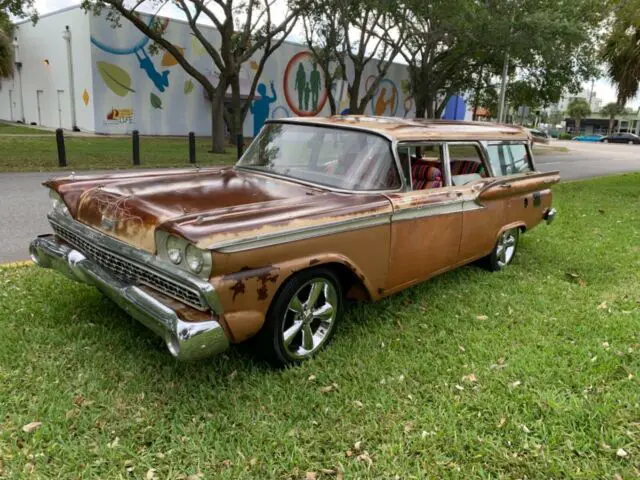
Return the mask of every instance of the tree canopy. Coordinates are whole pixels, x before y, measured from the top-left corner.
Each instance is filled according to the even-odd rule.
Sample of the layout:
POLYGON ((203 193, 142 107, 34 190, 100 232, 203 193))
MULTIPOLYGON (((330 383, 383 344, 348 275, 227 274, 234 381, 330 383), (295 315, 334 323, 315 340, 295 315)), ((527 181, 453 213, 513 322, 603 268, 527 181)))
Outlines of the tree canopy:
POLYGON ((9 77, 13 74, 13 26, 8 15, 4 12, 0 11, 0 78, 9 77))

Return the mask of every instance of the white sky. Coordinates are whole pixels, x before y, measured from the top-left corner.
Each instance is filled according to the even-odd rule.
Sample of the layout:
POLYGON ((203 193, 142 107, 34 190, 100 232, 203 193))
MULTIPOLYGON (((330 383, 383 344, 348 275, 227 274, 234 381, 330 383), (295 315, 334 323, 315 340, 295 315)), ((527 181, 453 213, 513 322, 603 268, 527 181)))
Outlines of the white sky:
MULTIPOLYGON (((595 96, 603 100, 603 104, 616 101, 616 94, 615 89, 607 78, 601 78, 595 82, 594 87, 595 96)), ((48 13, 70 6, 79 4, 79 0, 36 0, 35 5, 40 15, 48 13)), ((179 11, 174 7, 166 7, 160 14, 172 17, 179 17, 179 11)), ((628 102, 627 107, 635 109, 640 107, 640 99, 636 98, 628 102)), ((291 39, 301 41, 304 37, 301 31, 296 35, 295 29, 291 39)), ((591 83, 587 83, 583 86, 585 90, 590 91, 591 87, 591 83)))

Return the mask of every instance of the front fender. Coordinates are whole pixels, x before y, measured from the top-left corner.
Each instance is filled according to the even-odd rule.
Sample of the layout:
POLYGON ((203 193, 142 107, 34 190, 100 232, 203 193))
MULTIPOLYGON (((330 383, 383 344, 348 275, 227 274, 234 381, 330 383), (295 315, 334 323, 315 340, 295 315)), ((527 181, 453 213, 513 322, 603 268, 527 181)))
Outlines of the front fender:
POLYGON ((339 264, 350 270, 361 282, 371 299, 379 298, 379 296, 362 269, 344 255, 336 253, 325 253, 307 256, 256 268, 246 267, 237 272, 212 278, 211 283, 215 287, 224 310, 224 319, 234 343, 239 343, 253 336, 261 329, 266 317, 269 307, 279 290, 290 277, 300 271, 310 268, 331 264, 339 264))

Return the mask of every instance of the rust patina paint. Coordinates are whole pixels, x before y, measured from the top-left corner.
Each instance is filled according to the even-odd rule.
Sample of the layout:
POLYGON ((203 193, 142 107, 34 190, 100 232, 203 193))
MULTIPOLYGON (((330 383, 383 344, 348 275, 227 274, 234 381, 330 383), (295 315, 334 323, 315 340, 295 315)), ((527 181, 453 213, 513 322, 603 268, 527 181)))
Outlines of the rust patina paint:
MULTIPOLYGON (((551 202, 550 186, 559 180, 557 173, 483 179, 466 186, 387 194, 347 194, 227 167, 202 169, 175 169, 147 172, 127 172, 103 176, 75 176, 44 182, 61 195, 75 219, 104 233, 145 251, 155 253, 155 230, 160 229, 180 236, 201 248, 213 250, 213 269, 210 282, 217 290, 224 312, 218 319, 232 342, 241 342, 255 334, 262 326, 269 307, 277 292, 294 273, 313 266, 337 264, 352 272, 357 284, 350 294, 375 300, 440 273, 486 255, 493 249, 497 237, 504 228, 519 226, 529 229, 538 224, 551 202), (291 241, 226 253, 224 247, 268 236, 368 218, 390 218, 399 214, 398 221, 374 224, 346 231, 291 241), (461 213, 444 211, 418 218, 402 217, 403 212, 440 207, 448 202, 475 207, 461 213)), ((356 127, 399 141, 529 140, 529 136, 517 127, 462 122, 423 121, 351 116, 347 117, 289 119, 285 122, 324 126, 356 127)), ((215 314, 196 310, 144 286, 146 291, 175 311, 182 320, 197 322, 211 320, 215 314)))

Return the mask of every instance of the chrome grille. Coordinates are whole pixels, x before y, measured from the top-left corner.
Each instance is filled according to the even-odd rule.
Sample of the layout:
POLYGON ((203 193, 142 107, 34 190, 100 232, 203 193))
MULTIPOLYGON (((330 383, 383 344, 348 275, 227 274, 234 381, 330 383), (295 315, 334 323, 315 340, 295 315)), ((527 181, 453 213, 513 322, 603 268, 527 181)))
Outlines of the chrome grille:
POLYGON ((87 241, 80 236, 57 224, 52 223, 52 227, 56 235, 93 260, 99 265, 107 270, 119 279, 127 283, 136 284, 143 284, 171 297, 200 310, 207 310, 206 306, 202 303, 200 295, 197 291, 167 278, 151 270, 141 266, 92 243, 87 241))

